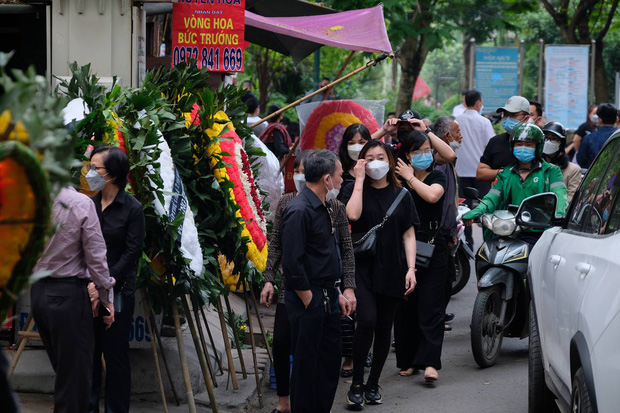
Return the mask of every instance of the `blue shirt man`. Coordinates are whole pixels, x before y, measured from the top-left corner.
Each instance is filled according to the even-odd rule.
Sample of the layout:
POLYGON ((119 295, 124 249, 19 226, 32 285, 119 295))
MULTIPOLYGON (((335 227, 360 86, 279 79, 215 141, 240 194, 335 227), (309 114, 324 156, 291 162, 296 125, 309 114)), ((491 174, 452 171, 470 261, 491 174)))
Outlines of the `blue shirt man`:
POLYGON ((584 138, 577 156, 577 161, 582 168, 589 168, 592 163, 606 142, 616 129, 614 125, 618 120, 616 107, 608 103, 600 104, 597 110, 597 115, 599 116, 601 124, 596 132, 591 133, 584 138))

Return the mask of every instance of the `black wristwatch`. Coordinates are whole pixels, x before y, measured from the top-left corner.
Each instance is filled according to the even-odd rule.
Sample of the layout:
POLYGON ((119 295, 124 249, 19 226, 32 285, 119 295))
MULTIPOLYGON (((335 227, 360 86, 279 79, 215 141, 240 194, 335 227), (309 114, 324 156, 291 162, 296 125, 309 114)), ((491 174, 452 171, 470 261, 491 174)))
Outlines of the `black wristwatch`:
POLYGON ((426 134, 428 134, 432 132, 432 129, 429 127, 427 127, 425 131, 426 134))

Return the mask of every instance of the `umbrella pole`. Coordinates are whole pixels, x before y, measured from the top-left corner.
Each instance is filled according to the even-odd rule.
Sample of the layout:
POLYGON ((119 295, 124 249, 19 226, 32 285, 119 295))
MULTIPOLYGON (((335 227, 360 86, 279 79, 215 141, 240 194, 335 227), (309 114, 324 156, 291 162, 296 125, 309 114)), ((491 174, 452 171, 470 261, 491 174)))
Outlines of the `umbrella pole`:
POLYGON ((307 95, 288 105, 266 117, 248 126, 253 128, 262 123, 274 117, 278 116, 282 113, 291 108, 298 105, 302 102, 313 97, 318 94, 323 92, 341 82, 349 78, 354 76, 364 70, 377 64, 388 57, 387 53, 383 53, 375 59, 370 61, 363 66, 349 73, 341 78, 337 79, 325 86, 307 95))
MULTIPOLYGON (((351 51, 350 55, 348 56, 340 70, 336 76, 334 80, 338 80, 341 76, 345 69, 348 65, 352 58, 355 52, 356 51, 351 51)), ((323 101, 327 100, 333 91, 333 88, 329 88, 324 95, 322 99, 322 101, 323 101)))

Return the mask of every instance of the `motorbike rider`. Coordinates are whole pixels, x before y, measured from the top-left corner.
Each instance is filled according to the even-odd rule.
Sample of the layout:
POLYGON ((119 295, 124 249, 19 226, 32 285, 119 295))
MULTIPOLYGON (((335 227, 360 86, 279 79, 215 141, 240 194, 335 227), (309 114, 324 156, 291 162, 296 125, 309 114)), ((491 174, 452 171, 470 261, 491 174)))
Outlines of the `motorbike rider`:
POLYGON ((581 168, 576 164, 570 161, 565 149, 566 147, 566 132, 564 126, 558 122, 549 122, 542 127, 545 137, 545 142, 543 148, 543 158, 548 162, 556 165, 560 167, 568 193, 568 202, 570 202, 581 182, 581 168))
MULTIPOLYGON (((495 183, 487 195, 483 198, 478 206, 464 215, 463 219, 467 225, 471 225, 472 221, 485 213, 490 213, 500 209, 505 209, 511 204, 520 205, 523 200, 533 195, 546 192, 554 192, 557 197, 556 216, 564 216, 568 204, 567 191, 560 168, 547 162, 542 158, 544 142, 544 135, 541 129, 533 124, 521 123, 515 127, 510 137, 510 144, 515 162, 498 173, 495 183)), ((533 245, 542 233, 538 231, 529 230, 520 236, 533 245)))

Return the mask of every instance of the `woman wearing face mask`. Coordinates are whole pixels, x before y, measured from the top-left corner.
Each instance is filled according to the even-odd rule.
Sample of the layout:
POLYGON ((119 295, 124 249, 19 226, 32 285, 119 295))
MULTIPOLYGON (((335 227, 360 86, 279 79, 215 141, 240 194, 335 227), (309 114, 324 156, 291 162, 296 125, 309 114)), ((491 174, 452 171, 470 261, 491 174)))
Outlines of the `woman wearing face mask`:
POLYGON ((91 400, 89 408, 89 412, 98 412, 102 370, 101 358, 102 352, 106 360, 105 411, 128 412, 129 408, 131 388, 131 376, 128 352, 128 337, 132 322, 135 304, 136 270, 137 262, 142 252, 142 246, 145 235, 145 223, 142 205, 133 197, 125 192, 129 170, 129 161, 125 153, 118 147, 98 146, 90 154, 90 170, 86 176, 91 191, 101 191, 92 198, 94 202, 107 248, 107 263, 112 277, 116 279, 115 292, 115 323, 107 330, 100 315, 95 321, 95 347, 93 365, 93 376, 91 400), (120 302, 120 310, 116 304, 120 302))
POLYGON ((434 169, 434 152, 428 135, 418 131, 412 131, 402 142, 399 150, 396 171, 407 185, 411 193, 420 218, 420 225, 417 235, 419 240, 433 244, 435 247, 429 268, 419 268, 417 274, 418 283, 414 292, 398 309, 394 326, 395 330, 397 365, 402 376, 409 376, 417 369, 425 369, 424 377, 428 383, 438 380, 438 371, 441 367, 441 355, 444 332, 445 300, 445 291, 447 280, 447 252, 445 239, 440 227, 442 219, 444 197, 447 179, 445 173, 434 169))
POLYGON ((545 136, 545 140, 543 148, 543 158, 548 162, 556 165, 560 167, 568 193, 568 202, 570 202, 581 182, 581 169, 577 164, 570 162, 565 150, 566 137, 566 133, 562 124, 558 122, 549 122, 542 129, 545 136))
POLYGON ((598 105, 590 105, 588 108, 587 117, 586 121, 579 126, 574 135, 571 144, 567 146, 565 151, 571 160, 575 161, 575 157, 580 148, 582 140, 589 134, 598 130, 599 120, 597 113, 598 105))
POLYGON ((356 123, 349 126, 345 131, 339 149, 338 154, 343 167, 343 185, 355 181, 353 169, 359 157, 359 154, 366 143, 371 140, 371 136, 367 127, 362 124, 356 123))
MULTIPOLYGON (((361 408, 364 403, 375 404, 382 403, 383 398, 379 391, 379 378, 390 348, 392 327, 397 303, 414 290, 416 284, 415 265, 415 227, 418 223, 418 217, 410 194, 406 193, 378 233, 374 255, 358 255, 355 260, 356 294, 358 303, 356 328, 353 347, 354 371, 352 384, 345 401, 353 407, 361 408), (364 363, 374 339, 372 367, 367 381, 364 385, 364 363)), ((357 236, 365 234, 381 222, 403 188, 395 175, 395 164, 390 148, 380 141, 372 140, 365 145, 354 168, 355 182, 347 185, 342 192, 342 200, 346 205, 346 211, 351 223, 351 232, 357 236)))
MULTIPOLYGON (((290 401, 289 397, 290 377, 291 329, 284 302, 284 278, 283 276, 280 285, 274 323, 273 349, 274 367, 277 388, 278 402, 272 413, 290 413, 290 401)), ((260 303, 268 308, 273 300, 275 281, 275 272, 280 263, 282 257, 281 230, 282 217, 290 201, 302 191, 305 185, 304 168, 304 161, 313 150, 307 150, 300 153, 295 160, 294 167, 294 179, 296 191, 283 196, 278 203, 269 240, 268 258, 264 274, 265 284, 260 296, 260 303)), ((344 288, 355 288, 353 252, 350 233, 344 205, 334 198, 336 192, 332 192, 330 206, 333 212, 335 224, 338 228, 343 270, 343 282, 344 288)))

